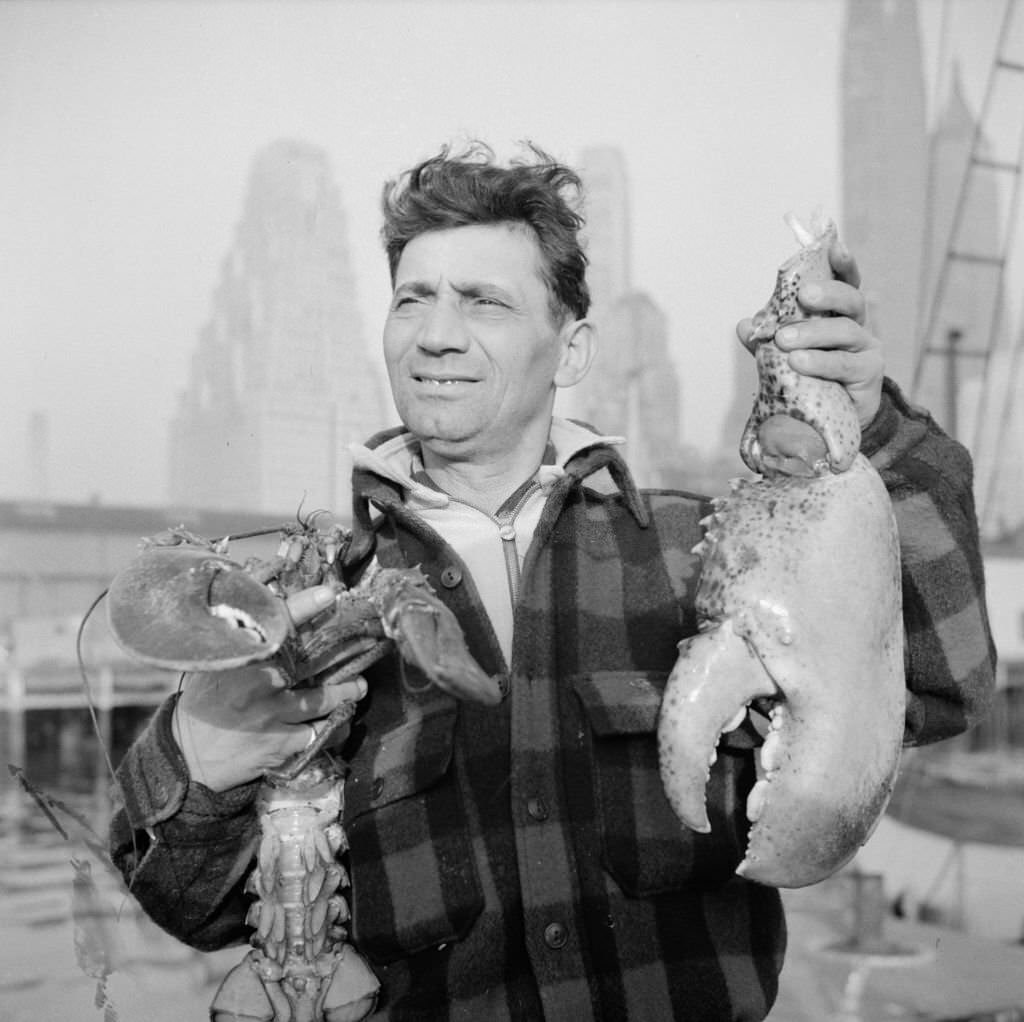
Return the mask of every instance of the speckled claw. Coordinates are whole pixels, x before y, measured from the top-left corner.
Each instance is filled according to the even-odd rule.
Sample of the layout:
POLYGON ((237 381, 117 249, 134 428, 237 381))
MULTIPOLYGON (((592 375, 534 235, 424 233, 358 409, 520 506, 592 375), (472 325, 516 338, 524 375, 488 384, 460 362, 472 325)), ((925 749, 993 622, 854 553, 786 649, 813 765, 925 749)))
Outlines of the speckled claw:
POLYGON ((801 249, 779 269, 775 288, 767 304, 753 317, 753 329, 745 343, 758 362, 759 392, 740 442, 740 455, 750 470, 767 475, 799 475, 809 477, 848 470, 859 450, 860 426, 852 400, 839 383, 802 375, 790 366, 788 353, 781 350, 774 341, 777 330, 786 324, 810 318, 798 301, 799 290, 806 282, 831 280, 833 276, 828 253, 838 234, 834 222, 817 218, 809 231, 790 215, 787 219, 801 243, 801 249))
POLYGON ((749 703, 769 708, 770 725, 758 751, 757 778, 747 795, 748 847, 736 872, 753 881, 779 887, 801 887, 821 881, 851 860, 883 814, 898 770, 904 727, 903 631, 899 539, 888 492, 878 472, 859 451, 860 427, 848 394, 835 382, 796 374, 773 340, 778 325, 806 316, 796 299, 800 284, 810 276, 829 277, 828 248, 836 233, 831 226, 798 236, 804 248, 780 270, 775 295, 754 321, 753 340, 761 387, 740 447, 745 461, 761 478, 738 481, 704 521, 705 536, 695 549, 703 562, 696 603, 702 631, 680 644, 680 656, 665 688, 658 733, 661 774, 668 801, 684 824, 699 831, 709 829, 703 793, 721 733, 735 725, 749 703))
POLYGON ((115 639, 122 647, 142 661, 163 668, 185 671, 207 671, 232 669, 269 658, 279 651, 292 626, 284 603, 234 561, 206 547, 183 545, 154 545, 141 552, 111 583, 107 597, 108 620, 115 639))

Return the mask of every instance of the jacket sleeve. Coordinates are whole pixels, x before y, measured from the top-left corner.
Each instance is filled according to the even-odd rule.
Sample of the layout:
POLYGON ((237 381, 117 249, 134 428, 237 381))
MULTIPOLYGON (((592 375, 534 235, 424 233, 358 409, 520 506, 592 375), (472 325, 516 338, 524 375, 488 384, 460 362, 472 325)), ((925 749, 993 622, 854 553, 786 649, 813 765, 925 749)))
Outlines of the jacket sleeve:
POLYGON ((922 745, 961 733, 977 723, 989 710, 994 690, 996 656, 985 603, 984 576, 973 494, 973 466, 967 450, 943 432, 927 412, 909 405, 893 382, 885 380, 880 411, 862 437, 862 450, 880 473, 890 493, 899 532, 901 549, 907 697, 905 744, 922 745))
POLYGON ((257 848, 257 824, 254 804, 258 781, 218 794, 189 779, 187 768, 170 729, 176 694, 164 703, 124 757, 117 770, 116 805, 109 831, 110 854, 134 897, 153 920, 178 939, 201 950, 212 950, 246 940, 248 931, 243 922, 249 899, 243 888, 257 848))

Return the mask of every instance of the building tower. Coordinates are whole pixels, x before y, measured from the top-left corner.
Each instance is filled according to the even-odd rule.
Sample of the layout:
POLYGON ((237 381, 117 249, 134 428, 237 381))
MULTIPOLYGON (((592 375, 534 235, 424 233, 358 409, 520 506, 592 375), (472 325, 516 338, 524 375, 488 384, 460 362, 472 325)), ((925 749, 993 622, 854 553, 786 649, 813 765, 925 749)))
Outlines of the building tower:
POLYGON ((193 354, 189 383, 180 398, 170 435, 170 498, 177 506, 252 510, 294 515, 299 507, 347 511, 347 480, 339 465, 339 451, 383 424, 387 412, 379 375, 366 352, 347 246, 345 217, 325 152, 307 144, 288 140, 273 143, 255 156, 243 212, 213 296, 211 313, 193 354))
POLYGON ((858 260, 867 299, 870 329, 886 341, 887 374, 907 390, 912 379, 920 330, 919 313, 928 176, 927 119, 922 52, 916 4, 895 0, 859 0, 847 3, 840 87, 842 204, 839 232, 858 260))
POLYGON ((666 316, 647 294, 633 287, 631 277, 631 229, 628 177, 623 153, 616 147, 590 147, 581 154, 579 165, 584 187, 586 223, 582 235, 589 262, 587 275, 592 301, 590 316, 599 333, 598 354, 590 374, 577 386, 559 393, 559 412, 586 421, 604 433, 627 437, 626 453, 639 485, 663 485, 678 475, 681 404, 678 377, 670 355, 666 316))

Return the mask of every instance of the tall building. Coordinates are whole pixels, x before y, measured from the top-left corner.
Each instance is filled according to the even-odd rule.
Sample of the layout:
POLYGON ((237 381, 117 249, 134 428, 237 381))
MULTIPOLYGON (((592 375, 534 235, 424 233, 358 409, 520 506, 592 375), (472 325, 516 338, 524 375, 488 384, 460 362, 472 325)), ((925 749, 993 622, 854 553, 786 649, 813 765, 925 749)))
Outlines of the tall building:
MULTIPOLYGON (((947 259, 948 251, 996 257, 1006 218, 997 175, 977 166, 965 177, 973 146, 982 163, 993 147, 967 102, 958 67, 952 68, 948 93, 940 99, 934 125, 928 125, 917 4, 901 0, 848 0, 840 84, 843 210, 838 218, 841 235, 858 260, 868 304, 868 327, 884 340, 888 373, 915 402, 929 409, 942 426, 971 448, 976 464, 976 497, 983 513, 992 473, 1001 491, 998 508, 981 518, 992 523, 990 534, 1013 527, 1024 518, 1024 473, 1019 469, 1024 432, 1002 425, 997 439, 983 440, 975 420, 981 408, 993 415, 1001 400, 986 383, 977 354, 993 343, 995 373, 1009 362, 1007 332, 994 316, 1005 295, 998 294, 998 276, 989 260, 947 259)), ((734 400, 724 424, 723 447, 734 443, 748 415, 756 378, 748 358, 736 360, 734 400)), ((1006 162, 1008 154, 998 150, 993 156, 1006 162)))
POLYGON ((584 182, 585 194, 586 224, 581 234, 588 256, 588 280, 594 313, 600 314, 613 301, 631 289, 631 222, 628 177, 624 155, 618 147, 602 146, 584 149, 579 160, 579 169, 584 182))
MULTIPOLYGON (((916 4, 905 0, 857 0, 847 3, 840 76, 842 210, 824 211, 836 220, 841 237, 858 259, 868 306, 869 327, 886 341, 887 373, 909 390, 917 352, 919 294, 928 166, 924 77, 916 4)), ((722 448, 735 452, 758 388, 755 364, 738 346, 734 355, 734 396, 723 423, 722 448)), ((747 472, 736 453, 726 457, 738 471, 747 472)))
POLYGON ((579 385, 559 394, 558 411, 590 423, 601 432, 627 437, 626 455, 640 485, 664 485, 678 476, 680 444, 681 394, 676 370, 670 355, 667 318, 650 296, 633 286, 631 275, 631 226, 628 177, 624 154, 616 147, 590 147, 580 155, 579 167, 584 186, 586 224, 581 236, 589 259, 588 278, 592 301, 590 316, 599 334, 598 353, 590 373, 579 385))
POLYGON ((211 313, 193 354, 189 382, 181 397, 170 431, 170 499, 177 505, 200 508, 246 509, 288 514, 320 507, 347 511, 347 479, 338 457, 344 446, 384 424, 388 413, 381 378, 366 349, 347 244, 345 217, 325 152, 300 141, 281 140, 263 149, 253 161, 243 212, 213 296, 211 313))
POLYGON ((869 326, 886 341, 887 371, 915 402, 929 409, 942 426, 971 449, 976 469, 976 498, 982 525, 991 536, 1020 522, 1024 514, 1020 431, 995 424, 1003 402, 1000 375, 1008 364, 1009 326, 1000 316, 1006 297, 998 263, 1006 227, 1007 169, 1013 163, 1019 120, 1010 126, 1011 138, 996 138, 987 133, 997 125, 969 107, 959 65, 955 64, 939 80, 949 82, 945 95, 939 95, 934 126, 926 122, 917 4, 887 0, 848 1, 842 82, 844 230, 849 246, 857 256, 869 302, 869 326), (993 352, 992 368, 986 376, 983 353, 993 352))
POLYGON ((928 174, 927 118, 922 52, 916 4, 899 0, 856 0, 847 4, 840 86, 842 210, 835 212, 842 237, 857 259, 868 303, 869 327, 886 341, 887 374, 909 390, 916 360, 928 174))

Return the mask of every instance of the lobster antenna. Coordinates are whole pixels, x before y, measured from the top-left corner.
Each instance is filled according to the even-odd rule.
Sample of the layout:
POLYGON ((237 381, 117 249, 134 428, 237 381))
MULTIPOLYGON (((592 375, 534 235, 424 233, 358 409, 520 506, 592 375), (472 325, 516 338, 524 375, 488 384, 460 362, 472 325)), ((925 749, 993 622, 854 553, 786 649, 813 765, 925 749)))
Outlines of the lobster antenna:
POLYGON ((110 754, 102 733, 92 694, 91 686, 82 650, 82 645, 85 627, 91 616, 103 599, 107 596, 109 589, 105 587, 93 601, 86 611, 79 625, 76 636, 76 657, 87 705, 95 733, 99 742, 107 768, 114 783, 118 783, 110 754))
MULTIPOLYGON (((85 627, 91 616, 109 591, 109 587, 103 589, 90 605, 83 616, 76 633, 76 659, 91 720, 113 786, 120 792, 120 787, 110 753, 100 726, 82 650, 82 644, 85 627)), ((138 858, 138 848, 135 828, 130 826, 133 851, 138 858)))

